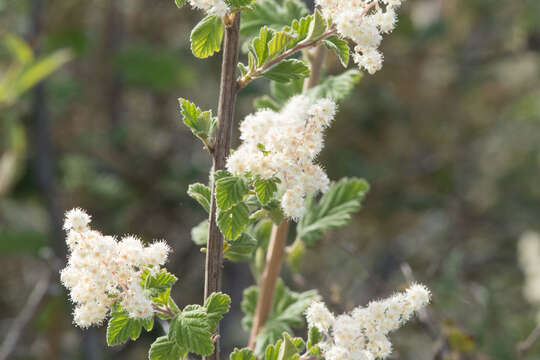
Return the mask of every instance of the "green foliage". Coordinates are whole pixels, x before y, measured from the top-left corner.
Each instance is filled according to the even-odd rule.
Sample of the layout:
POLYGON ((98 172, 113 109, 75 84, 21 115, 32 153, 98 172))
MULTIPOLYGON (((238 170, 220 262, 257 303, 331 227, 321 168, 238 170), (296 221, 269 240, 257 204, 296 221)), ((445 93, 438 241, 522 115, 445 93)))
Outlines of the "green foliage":
POLYGON ((320 331, 317 327, 310 327, 308 332, 307 351, 310 354, 316 355, 320 354, 320 347, 319 349, 318 344, 322 339, 322 335, 320 331))
POLYGON ((214 177, 216 185, 216 200, 218 207, 222 210, 226 210, 230 208, 243 200, 244 195, 246 195, 248 191, 248 187, 243 178, 233 176, 227 172, 222 170, 217 172, 214 177))
POLYGON ((217 125, 217 118, 213 117, 211 111, 201 111, 201 109, 194 104, 183 98, 178 98, 179 102, 184 124, 190 128, 194 135, 198 137, 207 145, 209 138, 210 140, 217 125))
POLYGON ((229 312, 231 301, 230 297, 228 295, 221 293, 212 293, 205 301, 204 307, 206 308, 207 316, 207 320, 209 324, 210 329, 213 333, 217 329, 217 325, 222 318, 225 313, 229 312))
POLYGON ((208 212, 210 211, 211 196, 211 192, 210 188, 203 184, 197 183, 189 185, 188 189, 187 194, 194 199, 208 212))
POLYGON ((224 236, 228 240, 235 240, 239 238, 245 230, 249 222, 249 210, 247 206, 244 202, 240 202, 225 210, 218 209, 217 220, 217 224, 224 236))
MULTIPOLYGON (((319 299, 319 296, 315 290, 308 291, 300 293, 294 292, 287 288, 280 278, 276 285, 271 312, 263 328, 257 338, 257 347, 255 351, 256 355, 262 355, 269 344, 276 342, 281 336, 283 332, 292 333, 292 327, 302 326, 303 322, 303 314, 309 305, 314 301, 319 299)), ((241 306, 245 315, 242 321, 243 327, 248 331, 252 328, 253 318, 256 308, 259 290, 255 285, 245 290, 241 306)))
POLYGON ((199 22, 192 31, 190 39, 191 41, 191 48, 194 55, 199 58, 206 58, 213 55, 216 52, 220 51, 222 39, 223 39, 223 25, 219 16, 209 15, 199 22))
POLYGON ((169 339, 174 340, 179 347, 193 353, 200 355, 209 355, 213 353, 214 349, 214 345, 212 339, 212 333, 205 308, 198 305, 188 305, 184 310, 171 321, 169 333, 169 339))
POLYGON ((157 338, 151 346, 149 352, 149 360, 175 360, 184 359, 187 355, 187 351, 183 350, 174 340, 170 340, 168 336, 162 336, 157 338))
POLYGON ((196 226, 192 228, 191 232, 191 236, 192 240, 196 245, 203 246, 207 245, 208 235, 209 224, 208 219, 206 219, 196 226))
POLYGON ((261 178, 257 178, 254 182, 254 187, 258 201, 263 205, 269 204, 269 202, 277 191, 277 184, 281 182, 278 178, 265 179, 261 178))
POLYGON ((308 77, 310 73, 309 67, 302 60, 294 59, 288 59, 282 61, 266 70, 261 75, 273 81, 282 82, 288 82, 292 80, 304 78, 308 77))
MULTIPOLYGON (((179 314, 180 310, 174 301, 170 296, 170 288, 155 296, 152 297, 152 301, 157 305, 167 308, 172 311, 173 314, 179 314)), ((162 313, 160 312, 155 313, 159 318, 167 320, 175 317, 168 314, 162 313)))
POLYGON ((250 9, 252 4, 256 2, 256 0, 224 0, 225 4, 233 11, 240 9, 250 9))
POLYGON ((130 318, 127 311, 123 311, 119 305, 113 311, 108 323, 106 337, 108 346, 113 346, 121 344, 126 342, 130 339, 135 340, 139 337, 143 327, 149 332, 153 327, 153 318, 145 319, 140 319, 130 318))
POLYGON ((306 203, 306 211, 297 226, 297 236, 303 240, 309 245, 313 243, 322 236, 324 231, 329 229, 343 226, 350 220, 351 214, 359 210, 361 206, 361 202, 369 189, 368 183, 364 180, 354 178, 350 179, 345 178, 337 182, 332 184, 328 190, 322 197, 318 203, 313 197, 306 203))
POLYGON ((180 8, 181 8, 186 4, 187 0, 174 0, 177 7, 180 8))
POLYGON ((245 231, 238 239, 226 243, 223 254, 226 259, 237 262, 244 261, 250 261, 255 250, 257 246, 257 240, 245 231))
POLYGON ((303 258, 306 252, 306 248, 305 243, 301 240, 297 238, 292 245, 287 248, 287 262, 289 266, 294 272, 299 273, 303 258))
POLYGON ((306 40, 315 40, 322 36, 328 28, 328 23, 321 13, 317 8, 314 14, 313 21, 311 21, 308 33, 306 40))
POLYGON ((156 273, 154 275, 150 269, 145 269, 142 273, 141 278, 143 287, 151 292, 152 295, 155 296, 171 288, 178 279, 176 276, 168 272, 164 269, 161 269, 156 273))
POLYGON ((252 10, 242 14, 241 30, 241 34, 249 37, 257 35, 262 27, 267 26, 271 29, 275 30, 279 30, 283 27, 289 25, 293 20, 309 14, 309 11, 304 2, 300 0, 285 0, 281 1, 275 0, 259 0, 252 6, 252 10))
POLYGON ((264 356, 264 360, 298 360, 300 357, 300 352, 302 352, 305 346, 304 341, 300 338, 293 338, 286 332, 284 332, 281 339, 277 340, 274 344, 268 344, 264 350, 263 354, 264 356))
POLYGON ((336 101, 342 101, 351 94, 354 89, 354 86, 358 83, 362 76, 362 73, 357 69, 352 69, 336 76, 329 76, 322 81, 322 83, 309 90, 307 94, 313 98, 330 98, 336 101))
POLYGON ((334 51, 341 63, 346 69, 349 63, 350 51, 348 43, 346 40, 342 39, 335 35, 333 35, 323 40, 323 44, 325 45, 327 49, 334 51))
POLYGON ((255 360, 255 357, 252 350, 248 348, 245 348, 241 349, 235 348, 233 352, 230 355, 230 360, 255 360))

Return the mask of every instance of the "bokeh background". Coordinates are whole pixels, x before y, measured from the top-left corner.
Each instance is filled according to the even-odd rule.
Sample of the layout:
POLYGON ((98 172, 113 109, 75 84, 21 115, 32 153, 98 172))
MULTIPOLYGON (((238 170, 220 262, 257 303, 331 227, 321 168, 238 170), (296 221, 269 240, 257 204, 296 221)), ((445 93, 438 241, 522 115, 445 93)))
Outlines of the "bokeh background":
MULTIPOLYGON (((363 208, 347 227, 327 234, 315 247, 308 249, 300 273, 284 270, 284 279, 294 290, 318 289, 333 310, 340 312, 402 288, 413 277, 431 287, 435 298, 428 314, 393 335, 396 359, 517 359, 516 345, 535 328, 537 308, 527 303, 522 295, 523 277, 516 258, 516 241, 525 230, 540 230, 540 0, 409 0, 403 5, 397 30, 383 41, 385 64, 379 74, 363 77, 352 95, 343 103, 320 159, 332 180, 351 175, 366 178, 372 186, 363 208)), ((191 182, 206 182, 210 163, 200 144, 181 123, 176 98, 185 96, 205 109, 216 109, 220 56, 201 61, 194 58, 189 50, 189 32, 202 15, 187 8, 179 11, 171 0, 0 0, 0 33, 23 36, 40 57, 65 49, 71 51, 72 59, 38 86, 0 109, 0 155, 10 155, 0 165, 0 263, 0 341, 7 341, 24 312, 30 319, 22 330, 9 359, 145 359, 148 347, 161 330, 159 326, 136 343, 106 349, 103 328, 81 332, 71 324, 71 306, 54 273, 47 277, 66 256, 61 223, 63 212, 77 205, 90 211, 98 228, 113 234, 136 233, 148 240, 165 238, 175 250, 168 268, 181 278, 174 291, 179 306, 202 301, 204 257, 190 239, 190 230, 206 215, 185 193, 191 182), (45 280, 45 295, 33 309, 31 302, 45 280)), ((224 285, 236 304, 224 322, 224 348, 244 344, 247 336, 239 326, 242 289, 254 281, 246 265, 226 263, 224 285)), ((239 94, 238 121, 253 110, 253 99, 267 91, 268 83, 259 80, 239 94)), ((0 46, 0 83, 14 58, 0 46)), ((327 56, 326 71, 331 74, 342 71, 335 57, 327 56)), ((540 344, 533 345, 524 359, 540 359, 540 344)))

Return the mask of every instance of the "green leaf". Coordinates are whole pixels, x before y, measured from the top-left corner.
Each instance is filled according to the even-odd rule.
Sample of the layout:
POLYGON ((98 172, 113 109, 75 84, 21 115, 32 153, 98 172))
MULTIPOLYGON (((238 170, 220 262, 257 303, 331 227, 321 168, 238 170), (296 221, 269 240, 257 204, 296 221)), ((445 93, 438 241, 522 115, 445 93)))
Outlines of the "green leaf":
POLYGON ((228 9, 235 10, 243 8, 248 8, 257 0, 224 0, 225 4, 230 8, 228 9))
POLYGON ((281 339, 274 344, 270 344, 266 346, 264 360, 278 360, 279 355, 282 343, 281 339))
MULTIPOLYGON (((152 300, 156 305, 168 307, 174 314, 179 314, 180 310, 174 301, 170 296, 171 289, 169 288, 164 291, 156 296, 152 296, 152 300)), ((159 318, 167 320, 173 318, 173 316, 157 312, 156 314, 159 318)))
POLYGON ((297 238, 291 246, 287 247, 287 262, 289 266, 294 273, 299 273, 306 251, 306 247, 305 242, 297 238))
POLYGON ((274 224, 279 225, 283 221, 284 215, 280 202, 276 199, 272 200, 266 205, 263 208, 267 211, 268 215, 274 224))
POLYGON ((177 7, 180 8, 181 8, 186 4, 187 0, 174 0, 177 7))
POLYGON ((326 20, 318 9, 316 9, 314 14, 314 18, 312 22, 311 20, 310 26, 306 40, 315 40, 322 36, 323 35, 327 29, 328 25, 328 24, 327 20, 326 20))
POLYGON ((216 199, 218 207, 222 210, 226 210, 230 208, 241 201, 248 191, 248 186, 242 178, 233 176, 229 174, 225 175, 225 172, 221 171, 222 172, 217 172, 219 178, 215 177, 216 187, 216 199))
POLYGON ((231 301, 230 297, 228 295, 218 292, 216 293, 212 293, 205 301, 204 307, 206 308, 208 323, 212 332, 216 331, 217 325, 222 318, 225 313, 229 312, 231 301))
POLYGON ((346 224, 351 219, 351 214, 357 211, 361 208, 361 202, 365 196, 369 189, 368 183, 364 180, 353 178, 351 179, 345 178, 337 182, 332 184, 328 190, 322 197, 318 203, 312 198, 306 205, 306 211, 297 226, 297 235, 309 245, 313 244, 316 240, 322 236, 324 231, 330 229, 340 227, 346 224))
POLYGON ((187 352, 177 345, 175 341, 169 339, 168 336, 162 336, 157 338, 151 346, 149 352, 149 360, 178 360, 183 359, 187 356, 187 352))
POLYGON ((290 46, 294 40, 294 37, 286 32, 285 31, 275 32, 272 38, 268 44, 268 59, 272 59, 284 52, 286 50, 290 48, 290 46))
POLYGON ((248 37, 256 36, 264 25, 275 30, 281 30, 281 28, 290 24, 293 20, 309 14, 309 10, 302 0, 259 0, 252 6, 252 10, 242 14, 241 30, 241 34, 248 37))
POLYGON ((252 350, 248 348, 245 348, 241 349, 235 348, 233 352, 230 355, 230 360, 255 360, 255 357, 252 350))
POLYGON ((319 350, 317 345, 322 339, 322 335, 318 328, 316 327, 312 327, 309 329, 308 336, 307 349, 309 353, 318 354, 319 350))
POLYGON ((183 123, 190 128, 194 135, 205 141, 212 137, 214 131, 217 125, 217 119, 213 117, 211 111, 206 111, 202 112, 201 109, 194 104, 183 98, 178 98, 181 109, 181 113, 183 116, 183 123))
POLYGON ((259 110, 260 109, 270 109, 275 111, 279 111, 281 107, 276 101, 269 96, 268 95, 264 95, 264 96, 259 97, 254 100, 254 105, 255 109, 259 110))
POLYGON ((192 228, 191 232, 191 236, 192 240, 196 245, 203 246, 207 245, 209 223, 207 219, 205 219, 198 225, 192 228))
POLYGON ((238 239, 245 230, 249 222, 249 210, 246 204, 242 202, 237 204, 226 210, 218 209, 217 220, 218 226, 223 234, 227 240, 234 240, 238 239))
POLYGON ((135 341, 140 335, 143 325, 148 331, 152 329, 153 325, 153 318, 145 319, 140 319, 130 318, 127 311, 123 311, 120 309, 116 309, 112 313, 108 323, 106 337, 108 346, 115 346, 126 342, 130 339, 135 341))
POLYGON ((214 346, 212 340, 212 333, 209 325, 205 308, 198 306, 191 305, 184 308, 184 310, 171 321, 169 335, 169 340, 174 340, 179 347, 193 353, 204 356, 212 354, 214 350, 214 346))
POLYGON ((211 200, 211 190, 205 184, 196 183, 189 185, 188 189, 187 194, 194 199, 208 212, 209 212, 211 200))
POLYGON ((323 40, 323 44, 325 45, 327 49, 334 51, 338 57, 342 65, 346 68, 349 62, 350 52, 349 46, 347 41, 340 38, 334 35, 323 40))
POLYGON ((292 340, 289 334, 285 332, 284 334, 283 332, 283 342, 279 352, 278 359, 279 360, 295 360, 299 359, 300 355, 297 348, 295 344, 292 340))
POLYGON ((267 78, 279 82, 288 82, 292 80, 309 77, 310 71, 307 65, 303 61, 296 59, 288 59, 282 61, 266 70, 261 75, 267 78))
POLYGON ((362 75, 358 69, 351 69, 339 75, 327 77, 320 85, 314 87, 308 91, 307 95, 313 98, 330 98, 336 101, 342 101, 354 90, 354 86, 358 83, 362 75))
POLYGON ((254 186, 257 198, 262 205, 266 205, 272 199, 274 195, 277 191, 277 184, 281 182, 278 178, 265 179, 261 178, 257 178, 254 182, 254 186))
POLYGON ((299 19, 294 19, 291 24, 291 28, 296 34, 297 39, 296 39, 295 43, 297 43, 307 38, 311 27, 311 23, 312 23, 314 19, 314 15, 308 15, 310 16, 305 16, 299 19))
POLYGON ((213 15, 209 15, 199 22, 191 32, 191 48, 194 55, 199 58, 207 58, 220 50, 223 36, 223 25, 220 17, 213 15))
POLYGON ((244 232, 239 238, 233 241, 229 242, 227 247, 224 250, 224 257, 229 260, 236 262, 245 261, 251 261, 254 252, 257 246, 257 241, 250 235, 244 232))
POLYGON ((253 39, 250 48, 250 53, 252 53, 256 61, 256 66, 259 67, 267 61, 269 49, 268 48, 268 44, 274 32, 265 26, 260 29, 259 36, 253 39))
POLYGON ((151 269, 145 269, 141 275, 144 289, 152 290, 156 295, 172 287, 178 279, 176 276, 168 272, 164 269, 159 269, 161 270, 153 275, 151 269))

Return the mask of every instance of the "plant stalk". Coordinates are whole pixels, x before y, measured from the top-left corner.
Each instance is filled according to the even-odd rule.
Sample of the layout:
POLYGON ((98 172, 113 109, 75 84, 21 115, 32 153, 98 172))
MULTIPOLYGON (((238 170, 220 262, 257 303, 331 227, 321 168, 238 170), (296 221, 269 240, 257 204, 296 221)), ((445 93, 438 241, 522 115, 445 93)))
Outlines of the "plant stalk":
MULTIPOLYGON (((240 13, 224 16, 225 32, 221 73, 221 78, 218 111, 218 123, 215 146, 212 153, 213 161, 213 172, 224 169, 227 156, 229 155, 234 119, 234 112, 238 88, 236 80, 236 71, 238 62, 240 17, 240 13)), ((216 216, 217 212, 217 206, 215 198, 215 184, 212 184, 212 192, 209 219, 209 228, 206 257, 205 272, 205 299, 213 293, 221 290, 221 273, 223 257, 223 238, 217 224, 216 216)), ((219 360, 220 350, 219 341, 216 341, 214 354, 204 358, 208 360, 219 360)), ((219 336, 219 327, 215 333, 219 336)))
MULTIPOLYGON (((248 345, 251 349, 255 348, 257 336, 265 324, 271 311, 276 284, 278 279, 285 256, 285 250, 289 226, 289 222, 287 218, 278 226, 274 225, 272 231, 264 270, 260 284, 259 295, 248 345)), ((321 73, 324 62, 326 51, 323 45, 319 45, 310 52, 306 52, 306 56, 310 62, 311 68, 310 76, 304 82, 303 92, 305 92, 319 83, 321 73)))

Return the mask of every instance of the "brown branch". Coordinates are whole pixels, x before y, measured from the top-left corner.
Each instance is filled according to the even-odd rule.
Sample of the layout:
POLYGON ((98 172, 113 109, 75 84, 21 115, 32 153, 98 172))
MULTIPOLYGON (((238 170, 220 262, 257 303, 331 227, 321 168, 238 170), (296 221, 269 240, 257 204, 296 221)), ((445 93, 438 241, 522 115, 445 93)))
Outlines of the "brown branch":
POLYGON ((518 356, 519 359, 525 359, 527 354, 530 349, 538 339, 540 336, 540 323, 529 335, 526 339, 522 341, 517 344, 516 349, 518 356))
MULTIPOLYGON (((256 343, 256 338, 258 334, 264 326, 271 310, 275 288, 282 264, 284 260, 287 237, 289 226, 289 222, 286 218, 279 226, 274 225, 271 236, 269 246, 265 267, 260 284, 260 289, 248 346, 254 350, 256 343)), ((315 54, 307 54, 308 60, 310 60, 311 68, 310 76, 304 83, 303 93, 316 85, 319 81, 322 68, 326 52, 324 46, 320 46, 315 49, 315 54)))
MULTIPOLYGON (((213 153, 213 171, 224 169, 226 158, 229 154, 232 134, 235 105, 238 88, 236 80, 236 72, 238 61, 240 13, 224 16, 225 30, 225 37, 224 41, 219 102, 218 107, 218 124, 215 147, 213 153)), ((211 205, 209 217, 209 228, 205 269, 205 298, 221 289, 221 272, 223 257, 223 238, 217 225, 216 216, 217 210, 215 196, 215 183, 212 187, 211 205)), ((216 342, 215 353, 204 359, 211 360, 219 360, 219 342, 216 342)), ((219 334, 219 328, 216 333, 219 334)))

